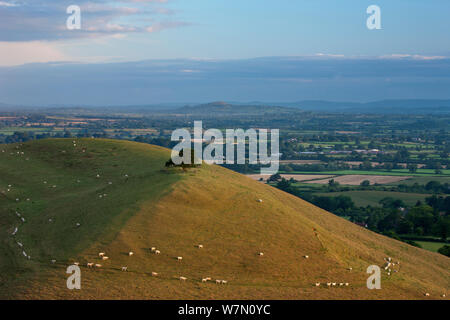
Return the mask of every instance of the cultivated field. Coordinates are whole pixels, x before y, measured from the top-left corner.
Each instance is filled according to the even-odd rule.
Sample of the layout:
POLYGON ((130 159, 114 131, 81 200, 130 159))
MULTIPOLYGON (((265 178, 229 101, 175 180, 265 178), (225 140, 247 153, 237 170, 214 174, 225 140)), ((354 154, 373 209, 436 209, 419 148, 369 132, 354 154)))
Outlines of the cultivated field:
MULTIPOLYGON (((408 176, 396 176, 374 175, 346 175, 342 176, 334 177, 333 179, 341 184, 346 185, 359 185, 366 180, 370 181, 370 184, 385 184, 397 182, 405 180, 411 178, 408 176)), ((322 180, 317 180, 309 182, 305 182, 307 183, 328 184, 330 179, 324 179, 322 180)))
MULTIPOLYGON (((331 178, 335 177, 332 175, 326 175, 314 174, 309 175, 291 174, 281 174, 280 176, 283 178, 288 180, 292 178, 293 179, 299 182, 301 182, 313 180, 318 179, 316 180, 331 178)), ((255 180, 256 180, 260 181, 261 177, 265 182, 271 176, 269 175, 263 175, 253 174, 251 175, 246 175, 249 177, 255 180)))

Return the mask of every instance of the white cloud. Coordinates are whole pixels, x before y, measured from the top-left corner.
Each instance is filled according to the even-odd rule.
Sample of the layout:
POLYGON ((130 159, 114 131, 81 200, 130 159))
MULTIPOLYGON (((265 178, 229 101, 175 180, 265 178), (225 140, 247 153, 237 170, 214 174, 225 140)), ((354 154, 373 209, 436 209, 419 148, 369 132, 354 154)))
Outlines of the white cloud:
POLYGON ((0 1, 0 6, 7 7, 14 7, 18 6, 18 4, 10 2, 2 1, 0 1))
POLYGON ((0 42, 0 66, 11 66, 20 65, 28 63, 38 63, 64 61, 70 60, 70 58, 65 55, 60 51, 50 44, 46 42, 36 41, 32 41, 30 42, 0 42))

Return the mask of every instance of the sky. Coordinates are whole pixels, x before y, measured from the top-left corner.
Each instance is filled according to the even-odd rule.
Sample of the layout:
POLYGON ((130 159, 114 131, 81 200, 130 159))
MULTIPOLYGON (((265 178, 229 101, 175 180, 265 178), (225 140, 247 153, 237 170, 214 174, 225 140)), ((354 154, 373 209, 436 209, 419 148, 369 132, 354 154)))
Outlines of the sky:
POLYGON ((450 98, 448 87, 449 82, 448 63, 450 56, 450 0, 440 0, 201 0, 0 0, 0 102, 37 103, 63 103, 60 92, 51 92, 51 84, 69 93, 74 103, 99 104, 130 100, 134 103, 149 103, 185 101, 230 100, 298 100, 309 99, 363 101, 385 98, 450 98), (66 26, 67 15, 66 10, 69 5, 78 5, 81 9, 81 30, 68 30, 66 26), (365 10, 371 5, 378 5, 381 11, 381 30, 369 30, 366 25, 369 15, 365 10), (136 95, 130 97, 129 91, 109 92, 110 97, 105 97, 104 92, 118 88, 110 82, 123 80, 136 95), (249 70, 247 75, 237 72, 231 80, 227 69, 231 66, 249 70), (92 82, 100 83, 106 79, 109 86, 92 90, 92 82), (63 77, 68 72, 75 72, 79 77, 63 77), (167 66, 166 78, 158 63, 167 66), (28 96, 18 93, 25 88, 30 91, 28 96), (116 74, 117 70, 123 70, 127 66, 126 74, 116 74), (116 79, 108 79, 108 73, 115 74, 116 79), (140 61, 147 61, 144 71, 140 61), (370 67, 378 68, 376 76, 370 67), (81 91, 85 92, 84 97, 76 96, 81 91), (323 76, 323 67, 330 72, 323 76), (146 92, 142 88, 144 83, 148 86, 146 92), (188 79, 195 79, 196 87, 188 79), (210 91, 200 90, 205 85, 210 91))

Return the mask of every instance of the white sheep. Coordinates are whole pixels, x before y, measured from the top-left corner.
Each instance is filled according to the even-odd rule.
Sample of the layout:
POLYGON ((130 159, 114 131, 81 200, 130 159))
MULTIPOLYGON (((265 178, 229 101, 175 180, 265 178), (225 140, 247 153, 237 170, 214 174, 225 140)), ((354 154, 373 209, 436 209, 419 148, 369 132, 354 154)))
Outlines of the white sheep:
POLYGON ((131 251, 127 254, 130 256, 133 256, 134 254, 135 253, 131 251))
POLYGON ((264 253, 263 252, 259 252, 258 255, 260 256, 264 256, 264 253))
POLYGON ((423 294, 428 297, 429 296, 431 295, 428 293, 423 294))
POLYGON ((54 264, 56 263, 56 260, 51 260, 51 263, 54 264))
POLYGON ((152 247, 151 250, 151 252, 155 252, 156 251, 156 247, 152 247))
POLYGON ((92 268, 94 265, 94 263, 87 263, 87 267, 90 268, 92 268))
POLYGON ((161 253, 160 250, 155 250, 155 254, 160 254, 161 253))
POLYGON ((182 261, 183 257, 180 256, 178 257, 177 258, 178 261, 182 261))
POLYGON ((103 266, 100 264, 95 264, 96 269, 97 268, 101 268, 103 266))
POLYGON ((204 283, 208 281, 206 278, 203 278, 202 281, 204 283))
POLYGON ((182 281, 186 281, 188 279, 185 277, 181 276, 178 278, 182 281))
POLYGON ((307 255, 305 255, 304 258, 307 259, 310 257, 307 255))
POLYGON ((316 285, 314 286, 319 287, 320 286, 320 282, 314 284, 316 285))
POLYGON ((349 286, 349 283, 345 283, 345 286, 349 286))
POLYGON ((155 277, 159 275, 157 272, 153 272, 151 273, 153 277, 155 277))
POLYGON ((216 280, 216 284, 221 284, 222 280, 216 280))
POLYGON ((102 260, 107 260, 110 258, 106 256, 104 256, 103 255, 102 260))
POLYGON ((124 272, 128 270, 128 268, 126 267, 122 267, 121 270, 122 271, 124 272))
POLYGON ((100 252, 98 255, 100 257, 102 257, 106 254, 104 252, 100 252))
POLYGON ((200 244, 197 246, 199 249, 203 248, 203 246, 204 245, 200 244))
POLYGON ((333 283, 327 282, 327 285, 329 288, 332 284, 333 283))

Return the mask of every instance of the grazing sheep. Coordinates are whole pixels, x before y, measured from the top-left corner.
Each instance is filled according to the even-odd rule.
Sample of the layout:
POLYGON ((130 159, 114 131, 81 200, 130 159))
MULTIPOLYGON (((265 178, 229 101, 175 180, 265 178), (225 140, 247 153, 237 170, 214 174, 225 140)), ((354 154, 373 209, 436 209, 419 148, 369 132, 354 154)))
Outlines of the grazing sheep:
POLYGON ((103 266, 100 264, 95 264, 96 269, 97 268, 101 268, 103 266))
POLYGON ((18 229, 17 226, 12 234, 13 235, 15 235, 17 233, 18 229))
POLYGON ((20 246, 18 247, 23 247, 23 244, 21 242, 17 242, 17 244, 20 246))
POLYGON ((103 255, 102 260, 107 260, 110 258, 106 256, 104 256, 103 255))
POLYGON ((22 252, 25 257, 27 257, 27 255, 25 251, 22 252))
POLYGON ((261 252, 257 254, 260 256, 264 256, 264 254, 265 253, 261 252))
POLYGON ((204 245, 200 244, 197 246, 199 249, 203 248, 203 246, 204 245))
POLYGON ((76 223, 76 227, 80 227, 82 225, 80 223, 76 223))
POLYGON ((179 278, 181 281, 185 281, 188 279, 185 277, 180 276, 179 278))
POLYGON ((344 286, 344 283, 339 283, 339 286, 344 286))
POLYGON ((21 218, 22 222, 25 222, 25 220, 22 216, 21 218))
POLYGON ((161 252, 159 250, 155 250, 155 254, 160 254, 161 252))
POLYGON ((94 265, 94 263, 87 263, 87 267, 90 268, 92 268, 94 265))
POLYGON ((201 281, 204 283, 208 281, 206 278, 203 278, 201 281))
POLYGON ((442 294, 441 297, 446 297, 446 294, 442 294))
POLYGON ((122 271, 124 272, 128 270, 128 268, 126 267, 122 267, 121 270, 122 271))
POLYGON ((51 260, 51 263, 54 264, 56 263, 56 260, 51 260))
POLYGON ((352 271, 352 267, 349 267, 348 270, 351 271, 352 271))
POLYGON ((221 283, 222 284, 227 284, 227 281, 226 280, 222 280, 221 283))
POLYGON ((95 176, 98 178, 100 178, 100 175, 98 174, 95 176))
MULTIPOLYGON (((157 272, 152 272, 151 275, 155 277, 159 275, 157 272)), ((181 276, 180 279, 181 281, 181 276)))
POLYGON ((264 201, 262 199, 258 199, 257 202, 262 203, 264 201))
POLYGON ((307 259, 310 257, 307 255, 305 255, 304 258, 307 259))
POLYGON ((332 283, 332 286, 336 286, 337 283, 332 283))
POLYGON ((316 285, 314 286, 319 287, 320 286, 320 282, 314 284, 316 285))
POLYGON ((327 285, 329 288, 332 284, 333 283, 327 282, 327 285))
POLYGON ((221 284, 222 280, 216 280, 216 284, 221 284))
POLYGON ((180 261, 184 258, 180 256, 176 258, 178 259, 176 260, 180 261))
POLYGON ((207 281, 211 281, 213 279, 211 277, 207 277, 205 278, 207 281))
POLYGON ((104 252, 100 252, 98 255, 100 257, 102 257, 106 254, 104 252))
POLYGON ((349 283, 345 283, 345 286, 349 286, 349 283))
POLYGON ((127 254, 130 256, 133 256, 134 254, 135 253, 131 251, 127 254))
POLYGON ((152 247, 151 250, 151 252, 155 252, 156 251, 156 247, 152 247))
POLYGON ((431 295, 428 293, 423 294, 428 297, 429 296, 431 295))

